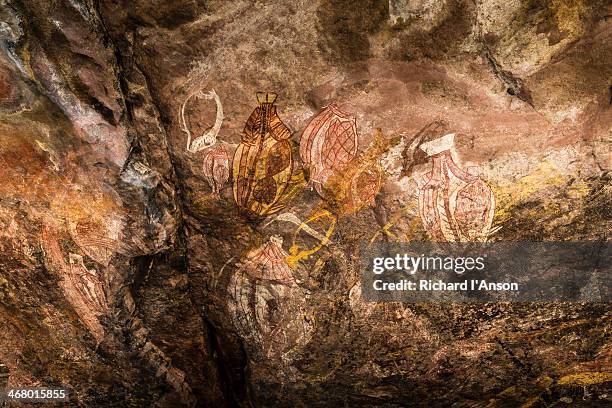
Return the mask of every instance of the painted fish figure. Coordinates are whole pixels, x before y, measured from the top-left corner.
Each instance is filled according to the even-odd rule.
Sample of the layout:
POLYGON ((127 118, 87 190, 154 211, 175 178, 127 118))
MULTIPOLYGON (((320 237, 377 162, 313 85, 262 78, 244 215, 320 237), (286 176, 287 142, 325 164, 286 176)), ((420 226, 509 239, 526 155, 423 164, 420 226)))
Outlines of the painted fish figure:
POLYGON ((204 177, 212 189, 212 193, 216 198, 220 198, 220 191, 229 178, 229 157, 226 150, 223 147, 219 146, 207 150, 204 157, 203 164, 204 177))
POLYGON ((283 206, 280 201, 291 180, 293 161, 290 139, 291 133, 287 126, 281 121, 277 114, 275 102, 277 95, 273 93, 260 93, 256 95, 259 103, 246 122, 241 142, 235 152, 232 166, 234 198, 239 207, 255 215, 263 216, 279 211, 283 206))
POLYGON ((451 153, 454 140, 454 133, 432 141, 422 144, 421 148, 432 158, 432 170, 426 174, 420 186, 419 207, 421 218, 425 228, 434 239, 441 242, 482 242, 486 241, 491 230, 495 207, 495 200, 493 192, 486 182, 479 177, 461 169, 454 159, 451 153))
POLYGON ((282 240, 278 237, 271 237, 268 242, 246 254, 245 259, 238 265, 238 269, 230 278, 227 289, 228 293, 227 304, 229 314, 236 330, 254 355, 278 352, 305 335, 307 330, 302 314, 304 300, 286 261, 287 254, 282 250, 282 240))
POLYGON ((330 176, 348 164, 355 156, 358 146, 358 141, 356 123, 356 118, 342 111, 336 105, 332 104, 325 108, 311 120, 303 132, 300 141, 300 155, 304 165, 310 169, 310 183, 322 197, 323 195, 323 187, 330 176))
POLYGON ((383 179, 383 172, 377 163, 365 162, 348 168, 338 177, 331 178, 328 183, 329 187, 326 191, 326 201, 332 211, 338 215, 346 215, 355 213, 368 206, 375 206, 375 198, 381 188, 383 179))
POLYGON ((260 247, 248 253, 245 260, 242 264, 242 270, 252 277, 258 279, 273 281, 287 285, 293 285, 295 282, 290 268, 286 261, 287 254, 282 250, 280 238, 275 237, 271 237, 270 240, 260 247))

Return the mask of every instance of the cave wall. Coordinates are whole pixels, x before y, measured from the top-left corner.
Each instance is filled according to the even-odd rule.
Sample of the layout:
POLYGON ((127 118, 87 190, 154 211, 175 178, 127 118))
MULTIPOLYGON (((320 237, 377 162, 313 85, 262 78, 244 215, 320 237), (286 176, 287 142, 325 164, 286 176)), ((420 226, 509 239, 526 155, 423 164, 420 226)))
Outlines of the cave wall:
POLYGON ((612 5, 607 1, 450 0, 190 1, 1 0, 0 5, 0 321, 0 361, 10 369, 9 385, 63 384, 71 390, 73 406, 501 406, 610 403, 610 312, 607 303, 370 304, 361 299, 358 255, 362 242, 430 240, 419 214, 419 180, 431 165, 419 145, 449 132, 455 133, 455 156, 462 166, 475 168, 496 197, 489 241, 552 241, 607 240, 610 229, 610 143, 612 116, 612 5), (211 90, 222 105, 222 122, 212 141, 228 155, 229 174, 244 137, 245 123, 258 104, 257 91, 276 92, 277 113, 291 136, 286 142, 294 161, 278 212, 257 215, 236 204, 233 189, 236 177, 207 177, 207 169, 224 161, 187 146, 187 135, 209 134, 221 118, 211 90), (313 173, 300 154, 301 133, 320 110, 333 103, 356 118, 357 148, 351 168, 379 172, 374 194, 342 187, 348 171, 330 179, 338 192, 320 192, 312 185, 313 173), (283 283, 254 279, 252 275, 272 270, 257 263, 262 247, 278 252, 283 283))

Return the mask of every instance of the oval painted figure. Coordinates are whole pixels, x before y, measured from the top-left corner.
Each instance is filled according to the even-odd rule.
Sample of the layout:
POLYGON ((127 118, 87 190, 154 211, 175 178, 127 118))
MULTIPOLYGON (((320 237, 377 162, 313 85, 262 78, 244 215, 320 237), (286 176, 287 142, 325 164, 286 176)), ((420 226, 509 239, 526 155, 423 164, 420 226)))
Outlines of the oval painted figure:
POLYGON ((226 150, 223 147, 219 146, 207 150, 204 157, 203 164, 204 177, 212 190, 212 195, 217 198, 220 198, 220 191, 229 178, 229 157, 226 150))
POLYGON ((323 187, 331 175, 344 167, 354 158, 357 151, 358 141, 356 122, 356 118, 342 111, 336 105, 332 104, 325 108, 311 120, 303 132, 300 141, 300 156, 305 166, 309 168, 311 185, 323 197, 323 187))
POLYGON ((485 242, 490 234, 493 221, 495 205, 495 200, 492 190, 481 178, 462 169, 455 161, 451 153, 454 140, 454 134, 448 134, 438 139, 425 143, 421 147, 432 159, 432 169, 425 176, 420 188, 419 201, 419 209, 423 225, 433 239, 442 242, 485 242))
POLYGON ((272 236, 270 240, 259 247, 247 253, 244 260, 241 264, 241 269, 253 278, 278 282, 287 285, 293 285, 295 282, 290 268, 286 260, 287 255, 282 248, 282 239, 278 237, 272 236))
POLYGON ((234 198, 239 207, 254 215, 263 216, 273 213, 281 209, 283 205, 280 201, 291 180, 293 161, 290 140, 291 132, 277 115, 275 102, 277 94, 271 93, 257 93, 259 105, 252 113, 245 124, 241 142, 235 152, 232 165, 233 185, 234 198))
POLYGON ((272 236, 270 240, 257 248, 248 252, 237 265, 238 269, 230 277, 227 288, 227 310, 236 331, 244 340, 246 348, 254 355, 265 357, 282 352, 302 342, 308 342, 313 327, 305 317, 306 302, 286 260, 287 255, 282 248, 282 241, 280 237, 272 236))

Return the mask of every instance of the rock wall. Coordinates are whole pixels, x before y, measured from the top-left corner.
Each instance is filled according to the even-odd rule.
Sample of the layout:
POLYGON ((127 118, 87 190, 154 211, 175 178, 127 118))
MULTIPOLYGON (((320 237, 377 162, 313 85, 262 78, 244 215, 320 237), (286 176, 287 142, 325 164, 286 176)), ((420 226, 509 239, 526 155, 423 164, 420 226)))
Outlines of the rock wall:
POLYGON ((453 159, 491 190, 491 223, 477 228, 487 241, 526 240, 543 241, 608 240, 610 228, 610 142, 612 134, 612 6, 609 1, 559 0, 323 0, 235 1, 207 0, 0 0, 0 361, 10 369, 9 386, 63 385, 71 389, 71 406, 334 406, 605 406, 611 397, 610 307, 598 303, 376 304, 361 300, 358 256, 361 243, 427 240, 448 235, 426 224, 419 202, 432 165, 425 145, 454 132, 453 159), (325 126, 329 141, 312 119, 330 103, 336 106, 325 126), (252 141, 267 134, 263 148, 252 141))

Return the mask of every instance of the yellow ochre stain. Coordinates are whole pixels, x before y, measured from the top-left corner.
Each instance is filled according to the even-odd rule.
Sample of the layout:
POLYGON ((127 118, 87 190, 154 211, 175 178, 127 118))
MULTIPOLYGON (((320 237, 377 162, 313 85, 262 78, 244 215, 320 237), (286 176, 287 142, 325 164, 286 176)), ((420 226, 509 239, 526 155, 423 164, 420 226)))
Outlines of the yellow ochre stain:
MULTIPOLYGON (((557 167, 552 164, 548 161, 543 161, 536 170, 522 178, 513 184, 502 185, 490 183, 497 201, 497 208, 495 212, 494 224, 502 224, 512 217, 512 208, 517 204, 525 201, 539 192, 539 191, 553 187, 561 187, 567 185, 571 177, 561 174, 557 167)), ((588 185, 583 182, 579 182, 568 187, 567 192, 571 198, 581 198, 587 195, 589 190, 588 185)), ((554 211, 557 209, 552 205, 545 205, 545 210, 554 211)), ((533 212, 541 212, 542 208, 533 212)))
POLYGON ((598 384, 612 381, 612 372, 587 372, 583 373, 575 374, 564 376, 558 380, 557 384, 562 385, 576 385, 585 386, 594 384, 598 384))

